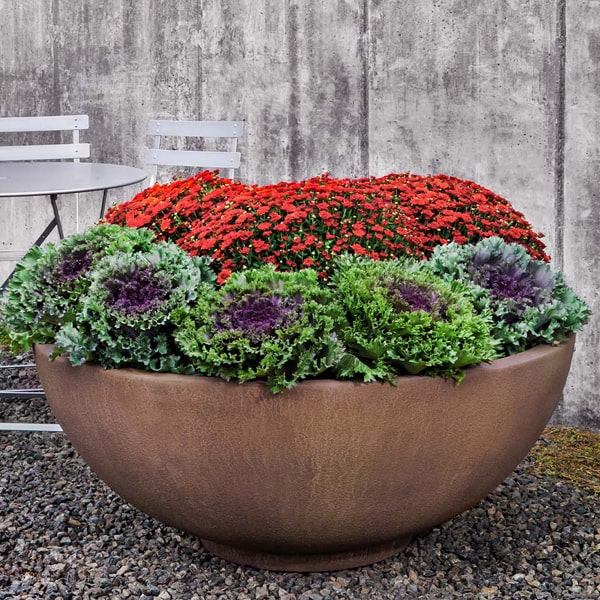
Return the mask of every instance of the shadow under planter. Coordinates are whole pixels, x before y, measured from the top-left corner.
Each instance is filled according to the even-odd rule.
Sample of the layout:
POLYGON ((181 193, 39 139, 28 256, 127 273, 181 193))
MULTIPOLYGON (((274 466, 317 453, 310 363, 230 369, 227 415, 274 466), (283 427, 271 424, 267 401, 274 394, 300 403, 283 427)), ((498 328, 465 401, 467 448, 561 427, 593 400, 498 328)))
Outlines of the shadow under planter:
POLYGON ((214 378, 145 372, 131 369, 106 370, 96 364, 72 367, 64 356, 49 362, 53 346, 35 346, 37 369, 53 413, 78 452, 103 481, 137 508, 165 523, 198 536, 212 553, 235 562, 271 570, 320 571, 357 567, 389 557, 406 546, 413 535, 445 521, 476 504, 505 479, 533 446, 557 405, 568 373, 575 340, 571 339, 563 345, 537 347, 523 353, 469 369, 461 385, 441 378, 409 376, 397 378, 396 385, 312 379, 274 396, 261 382, 238 384, 214 378))

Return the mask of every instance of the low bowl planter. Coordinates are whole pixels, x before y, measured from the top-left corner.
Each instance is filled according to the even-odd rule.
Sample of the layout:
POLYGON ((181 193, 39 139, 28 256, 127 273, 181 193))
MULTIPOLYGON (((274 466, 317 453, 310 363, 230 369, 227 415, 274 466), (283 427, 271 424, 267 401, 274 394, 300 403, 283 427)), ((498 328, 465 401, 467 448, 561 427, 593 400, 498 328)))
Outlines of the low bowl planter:
POLYGON ((406 376, 397 378, 396 385, 328 380, 307 380, 275 396, 259 381, 240 384, 215 378, 145 372, 131 369, 106 370, 92 363, 73 368, 64 356, 50 362, 51 345, 35 345, 36 364, 52 410, 75 448, 102 480, 131 504, 164 523, 196 535, 213 554, 238 563, 275 570, 318 571, 356 567, 386 558, 402 550, 415 534, 443 522, 475 505, 507 477, 536 441, 559 400, 568 373, 575 340, 573 336, 564 345, 541 345, 522 353, 469 369, 461 384, 437 377, 406 376))

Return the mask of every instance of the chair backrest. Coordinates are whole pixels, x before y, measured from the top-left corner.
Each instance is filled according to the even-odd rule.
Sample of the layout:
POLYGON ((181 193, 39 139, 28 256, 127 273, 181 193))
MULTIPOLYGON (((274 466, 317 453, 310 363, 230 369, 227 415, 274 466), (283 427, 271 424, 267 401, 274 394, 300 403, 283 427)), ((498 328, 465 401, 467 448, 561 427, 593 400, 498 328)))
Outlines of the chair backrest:
POLYGON ((0 133, 16 133, 62 131, 72 131, 72 143, 15 145, 0 145, 0 161, 22 161, 72 159, 77 162, 81 159, 90 157, 90 147, 88 143, 79 143, 79 131, 89 127, 89 120, 87 115, 80 115, 64 116, 19 117, 8 117, 0 118, 0 133))
POLYGON ((226 170, 229 178, 233 178, 233 170, 240 167, 241 155, 237 150, 237 140, 244 134, 244 121, 184 121, 152 120, 148 122, 147 135, 153 138, 153 148, 147 148, 145 154, 145 164, 155 166, 151 176, 150 185, 155 184, 158 165, 222 169, 226 170), (217 150, 213 151, 174 150, 160 148, 161 137, 183 137, 220 138, 228 140, 228 147, 226 151, 217 150))

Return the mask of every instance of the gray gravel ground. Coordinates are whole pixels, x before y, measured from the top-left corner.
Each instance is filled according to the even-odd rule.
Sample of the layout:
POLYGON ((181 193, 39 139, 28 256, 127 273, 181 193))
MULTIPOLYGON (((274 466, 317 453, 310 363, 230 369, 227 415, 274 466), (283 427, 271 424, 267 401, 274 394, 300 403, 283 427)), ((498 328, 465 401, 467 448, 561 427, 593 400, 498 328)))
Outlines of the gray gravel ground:
MULTIPOLYGON (((265 599, 310 600, 358 598, 389 599, 489 599, 508 598, 579 599, 600 597, 600 498, 549 478, 530 475, 525 461, 496 491, 470 511, 418 537, 404 553, 371 566, 353 570, 309 574, 279 573, 241 567, 209 555, 197 539, 158 523, 124 502, 93 475, 61 433, 0 433, 0 599, 78 599, 82 598, 181 599, 265 599)), ((27 401, 0 400, 0 420, 53 420, 42 399, 27 401)), ((0 388, 33 386, 35 373, 23 370, 10 378, 0 374, 0 388)))

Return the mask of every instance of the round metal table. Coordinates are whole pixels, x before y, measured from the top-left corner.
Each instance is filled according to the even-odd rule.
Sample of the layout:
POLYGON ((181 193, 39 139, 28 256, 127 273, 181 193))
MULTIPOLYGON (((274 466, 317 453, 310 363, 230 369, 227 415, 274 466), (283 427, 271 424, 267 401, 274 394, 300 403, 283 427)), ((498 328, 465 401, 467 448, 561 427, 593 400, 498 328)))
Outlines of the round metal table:
POLYGON ((47 195, 50 199, 55 217, 35 244, 43 242, 51 231, 56 227, 60 238, 63 239, 63 230, 56 203, 58 195, 103 190, 100 218, 104 215, 108 190, 123 187, 143 181, 149 176, 145 170, 133 167, 113 164, 74 162, 0 162, 0 197, 17 197, 47 195))
POLYGON ((39 195, 54 195, 83 192, 112 189, 129 185, 143 181, 148 175, 145 170, 128 166, 98 163, 50 162, 0 162, 0 197, 34 196, 39 195))

